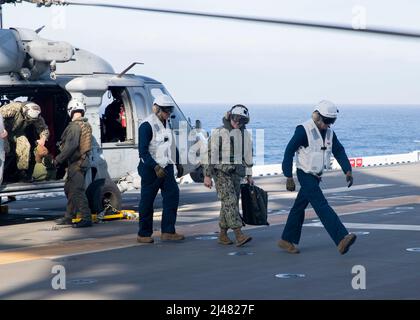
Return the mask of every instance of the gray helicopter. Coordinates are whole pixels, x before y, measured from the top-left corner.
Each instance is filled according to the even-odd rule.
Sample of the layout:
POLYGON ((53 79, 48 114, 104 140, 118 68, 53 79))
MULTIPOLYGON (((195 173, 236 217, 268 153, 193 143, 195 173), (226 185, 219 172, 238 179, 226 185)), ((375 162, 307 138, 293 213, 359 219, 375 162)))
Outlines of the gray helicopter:
MULTIPOLYGON (((86 178, 87 192, 92 211, 100 212, 107 203, 119 210, 121 206, 121 193, 127 184, 133 182, 133 175, 138 163, 138 127, 142 120, 150 114, 153 99, 161 94, 170 94, 162 83, 149 77, 127 73, 131 68, 140 62, 134 62, 120 73, 116 73, 112 66, 101 57, 65 42, 45 39, 40 36, 41 29, 35 30, 16 28, 2 29, 1 5, 19 3, 23 0, 0 0, 0 94, 1 104, 20 99, 37 102, 42 107, 42 114, 47 123, 51 134, 47 147, 54 156, 58 153, 57 140, 70 120, 66 111, 67 102, 73 98, 81 99, 87 106, 87 116, 93 128, 94 146, 91 156, 92 167, 86 178), (122 130, 113 130, 100 110, 106 96, 111 97, 123 108, 124 124, 122 130), (120 188, 116 185, 120 181, 120 188)), ((143 11, 164 14, 191 15, 201 17, 284 25, 376 34, 380 35, 419 38, 419 34, 393 30, 373 29, 355 29, 345 26, 261 18, 203 13, 106 4, 55 0, 27 0, 39 6, 66 5, 102 7, 143 11)), ((0 188, 0 198, 8 196, 10 201, 17 195, 61 191, 64 184, 62 179, 64 172, 57 175, 57 179, 48 181, 25 183, 13 179, 13 158, 5 158, 4 165, 4 180, 0 188)), ((170 120, 175 133, 179 131, 181 124, 185 126, 188 132, 201 127, 200 121, 196 121, 195 127, 177 106, 170 120)), ((186 163, 184 167, 184 174, 190 174, 194 181, 201 182, 203 177, 200 163, 186 163)), ((199 140, 204 141, 204 136, 197 136, 195 140, 189 139, 185 148, 190 148, 199 140)))
MULTIPOLYGON (((86 181, 90 203, 98 212, 102 209, 104 200, 110 201, 113 208, 121 209, 121 193, 130 181, 129 176, 134 176, 138 162, 138 128, 142 120, 150 114, 153 101, 160 94, 170 94, 162 83, 148 77, 126 73, 138 62, 133 63, 121 73, 116 73, 110 64, 99 56, 61 41, 52 41, 41 37, 38 30, 11 28, 0 30, 0 96, 2 105, 14 101, 33 101, 42 107, 41 113, 49 128, 50 137, 46 145, 52 156, 58 153, 57 141, 70 120, 66 111, 67 102, 74 97, 84 102, 87 108, 86 115, 92 125, 94 140, 94 147, 91 153, 91 168, 86 181), (112 124, 99 109, 107 96, 113 99, 108 107, 113 108, 117 103, 117 108, 123 108, 123 122, 118 131, 112 124), (118 188, 116 184, 120 179, 125 187, 118 188)), ((0 197, 23 195, 35 193, 61 191, 63 187, 63 173, 58 172, 56 180, 24 183, 14 178, 16 170, 14 156, 4 159, 4 178, 0 190, 0 197)), ((169 121, 176 134, 181 122, 190 131, 193 127, 177 105, 169 121)), ((198 164, 183 164, 185 174, 191 173, 194 180, 200 181, 200 169, 198 164)), ((190 141, 188 147, 195 141, 190 141)), ((198 121, 195 126, 200 126, 198 121)))

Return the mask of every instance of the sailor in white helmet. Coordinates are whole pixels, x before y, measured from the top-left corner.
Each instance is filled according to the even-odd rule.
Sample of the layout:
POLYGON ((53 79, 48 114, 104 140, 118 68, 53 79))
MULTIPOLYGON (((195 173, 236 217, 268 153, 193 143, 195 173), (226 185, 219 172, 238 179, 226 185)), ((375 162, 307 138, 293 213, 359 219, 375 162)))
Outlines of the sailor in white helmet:
POLYGON ((356 235, 349 233, 340 220, 336 213, 329 205, 319 186, 323 171, 330 168, 332 154, 336 158, 344 173, 349 187, 353 184, 352 169, 344 148, 331 128, 338 116, 338 109, 332 102, 323 100, 315 106, 311 119, 296 127, 294 135, 286 147, 282 167, 284 175, 287 179, 286 186, 288 191, 295 191, 295 184, 292 173, 293 158, 296 152, 297 176, 301 187, 287 220, 281 239, 278 243, 279 247, 290 253, 299 253, 299 249, 295 246, 300 240, 306 206, 310 203, 329 234, 337 246, 340 253, 345 254, 356 239, 356 235))
POLYGON ((138 168, 138 172, 141 177, 141 196, 139 206, 139 228, 137 241, 141 243, 153 243, 153 204, 159 189, 161 190, 163 207, 161 225, 161 240, 175 241, 184 240, 184 235, 176 233, 175 226, 179 201, 179 189, 174 174, 174 166, 177 166, 177 177, 182 176, 183 169, 181 165, 176 163, 177 154, 169 119, 174 110, 175 104, 171 97, 165 94, 156 97, 153 103, 152 112, 141 124, 139 128, 139 154, 140 160, 138 168))
POLYGON ((25 102, 12 102, 0 108, 0 114, 3 118, 5 128, 8 133, 8 138, 5 142, 5 148, 6 154, 16 151, 16 162, 20 181, 30 181, 32 175, 28 172, 29 166, 31 144, 26 136, 25 131, 28 126, 34 126, 39 136, 38 145, 44 146, 49 136, 49 129, 41 115, 41 109, 39 105, 30 101, 25 102))

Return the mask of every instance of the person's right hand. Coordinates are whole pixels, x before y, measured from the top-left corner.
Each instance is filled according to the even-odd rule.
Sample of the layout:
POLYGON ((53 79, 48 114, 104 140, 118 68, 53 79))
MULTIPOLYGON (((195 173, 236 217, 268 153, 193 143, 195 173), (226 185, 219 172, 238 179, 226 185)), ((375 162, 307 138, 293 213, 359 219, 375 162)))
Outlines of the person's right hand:
POLYGON ((289 191, 295 191, 296 187, 293 177, 288 177, 286 183, 286 189, 289 191))
POLYGON ((5 130, 1 133, 0 134, 0 138, 4 139, 5 138, 8 136, 8 132, 4 129, 5 130))
POLYGON ((208 176, 205 176, 204 180, 204 184, 207 188, 211 189, 212 187, 212 178, 208 176))
POLYGON ((167 176, 165 175, 167 175, 165 170, 160 165, 156 165, 154 169, 156 174, 158 178, 163 178, 167 176))
POLYGON ((351 187, 353 183, 353 178, 351 170, 350 172, 349 170, 346 174, 346 180, 348 184, 348 188, 350 188, 351 187))

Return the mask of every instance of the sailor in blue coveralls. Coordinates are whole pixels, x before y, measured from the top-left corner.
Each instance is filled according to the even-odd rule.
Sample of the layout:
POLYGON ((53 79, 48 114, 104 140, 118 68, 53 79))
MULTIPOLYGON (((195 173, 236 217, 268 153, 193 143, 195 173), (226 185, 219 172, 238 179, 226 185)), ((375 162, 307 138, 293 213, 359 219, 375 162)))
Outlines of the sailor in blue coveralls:
POLYGON ((356 235, 348 232, 333 209, 329 205, 319 186, 323 170, 330 168, 331 154, 335 157, 346 176, 346 180, 349 188, 353 183, 352 169, 344 148, 333 131, 330 127, 337 119, 338 109, 332 102, 323 100, 316 106, 311 119, 296 127, 295 133, 286 148, 282 165, 283 173, 287 178, 286 187, 287 191, 295 191, 295 184, 292 174, 293 155, 296 153, 297 176, 301 187, 287 220, 281 239, 278 243, 279 247, 290 253, 299 253, 299 249, 295 246, 300 240, 305 209, 310 203, 330 236, 337 246, 340 253, 345 254, 356 239, 356 235))
POLYGON ((178 241, 184 239, 184 236, 175 232, 175 226, 179 201, 179 189, 174 174, 174 166, 177 166, 177 177, 182 176, 182 166, 176 164, 173 160, 174 141, 171 128, 168 120, 174 109, 175 104, 170 96, 164 94, 159 96, 154 100, 152 112, 141 124, 139 128, 139 152, 140 162, 138 168, 139 175, 141 176, 141 197, 139 205, 139 228, 137 240, 140 243, 153 243, 153 203, 160 188, 163 200, 163 207, 161 225, 161 240, 178 241))

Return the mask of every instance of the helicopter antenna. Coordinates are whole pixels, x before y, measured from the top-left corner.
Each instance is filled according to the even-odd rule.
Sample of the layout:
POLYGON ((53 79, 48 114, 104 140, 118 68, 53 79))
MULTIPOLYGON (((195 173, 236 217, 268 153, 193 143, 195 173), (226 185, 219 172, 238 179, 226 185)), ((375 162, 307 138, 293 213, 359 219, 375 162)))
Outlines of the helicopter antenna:
POLYGON ((120 78, 133 67, 138 64, 142 64, 142 65, 145 63, 138 62, 134 62, 131 64, 118 75, 117 77, 120 78))
POLYGON ((37 34, 41 32, 45 27, 45 25, 42 26, 35 30, 35 31, 37 34))

